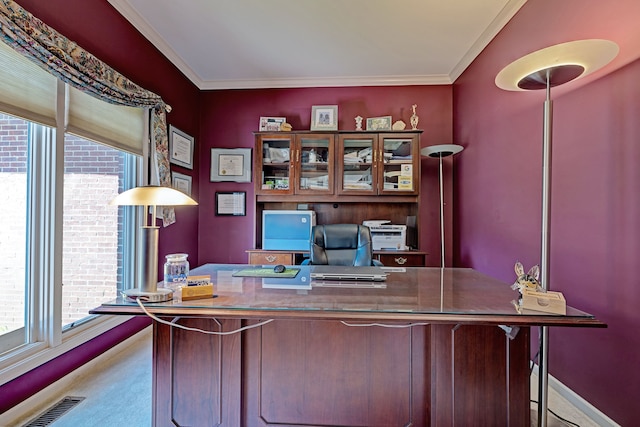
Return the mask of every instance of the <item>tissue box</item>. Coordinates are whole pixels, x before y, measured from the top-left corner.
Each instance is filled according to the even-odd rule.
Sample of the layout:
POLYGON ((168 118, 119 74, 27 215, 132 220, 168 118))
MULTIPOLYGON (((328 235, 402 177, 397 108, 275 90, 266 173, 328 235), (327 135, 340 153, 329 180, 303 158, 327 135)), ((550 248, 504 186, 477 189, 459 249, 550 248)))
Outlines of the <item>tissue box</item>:
POLYGON ((566 301, 562 293, 553 291, 541 292, 528 289, 522 289, 522 308, 532 310, 558 314, 566 315, 566 301))

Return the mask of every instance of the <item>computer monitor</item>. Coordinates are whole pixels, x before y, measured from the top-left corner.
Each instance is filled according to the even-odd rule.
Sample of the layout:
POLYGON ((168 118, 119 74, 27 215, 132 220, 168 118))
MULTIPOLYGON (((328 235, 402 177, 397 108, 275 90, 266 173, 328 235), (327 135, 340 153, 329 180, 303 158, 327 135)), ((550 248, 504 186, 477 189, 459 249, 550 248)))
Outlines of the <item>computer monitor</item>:
POLYGON ((308 251, 310 247, 311 229, 316 223, 316 215, 314 211, 310 210, 264 210, 262 213, 262 249, 267 250, 297 250, 308 251))

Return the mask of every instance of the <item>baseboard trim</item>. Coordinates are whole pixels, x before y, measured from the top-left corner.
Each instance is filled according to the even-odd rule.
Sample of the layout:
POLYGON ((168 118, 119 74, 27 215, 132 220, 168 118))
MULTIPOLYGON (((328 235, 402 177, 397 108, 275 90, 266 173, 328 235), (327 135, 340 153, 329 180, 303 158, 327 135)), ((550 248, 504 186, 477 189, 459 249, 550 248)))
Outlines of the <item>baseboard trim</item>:
MULTIPOLYGON (((602 427, 622 427, 605 414, 598 409, 568 387, 551 375, 548 375, 548 386, 556 392, 563 398, 598 425, 602 427)), ((538 365, 533 363, 532 367, 534 376, 538 377, 538 365)))
POLYGON ((152 327, 149 326, 101 354, 73 371, 69 374, 33 395, 24 401, 1 414, 0 415, 0 426, 14 425, 18 421, 39 415, 34 408, 42 408, 46 402, 54 403, 58 401, 66 390, 79 378, 99 366, 109 362, 109 360, 132 345, 140 340, 147 339, 152 332, 152 327))

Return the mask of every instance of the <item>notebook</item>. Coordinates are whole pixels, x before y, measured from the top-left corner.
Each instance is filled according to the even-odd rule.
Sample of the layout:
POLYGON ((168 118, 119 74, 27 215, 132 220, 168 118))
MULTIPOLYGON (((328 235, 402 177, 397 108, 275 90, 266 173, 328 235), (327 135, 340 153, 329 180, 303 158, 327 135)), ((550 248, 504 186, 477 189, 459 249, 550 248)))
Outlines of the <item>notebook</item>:
POLYGON ((316 280, 363 281, 376 282, 385 281, 387 275, 384 270, 379 267, 360 267, 344 266, 322 265, 312 265, 310 268, 310 278, 316 280))

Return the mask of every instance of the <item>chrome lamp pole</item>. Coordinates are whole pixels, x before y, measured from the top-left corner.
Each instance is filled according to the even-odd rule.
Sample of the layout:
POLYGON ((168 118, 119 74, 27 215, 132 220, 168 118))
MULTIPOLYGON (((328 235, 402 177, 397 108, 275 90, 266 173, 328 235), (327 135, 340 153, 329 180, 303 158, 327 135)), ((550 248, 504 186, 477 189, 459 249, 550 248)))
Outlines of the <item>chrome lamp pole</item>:
POLYGON ((439 159, 439 182, 440 204, 440 231, 441 253, 441 268, 445 268, 445 247, 444 224, 444 205, 443 182, 443 165, 442 158, 457 154, 463 150, 462 146, 454 144, 443 144, 439 145, 429 146, 421 149, 421 155, 439 159))
MULTIPOLYGON (((496 85, 502 89, 512 91, 546 90, 544 106, 542 157, 542 218, 540 278, 541 287, 545 291, 549 289, 550 223, 551 203, 551 165, 553 104, 551 98, 551 88, 590 74, 610 62, 618 54, 618 46, 609 40, 590 39, 558 44, 529 54, 515 61, 500 71, 495 80, 496 85)), ((547 426, 548 396, 548 348, 549 332, 547 326, 542 326, 540 332, 538 399, 538 426, 547 426)))

